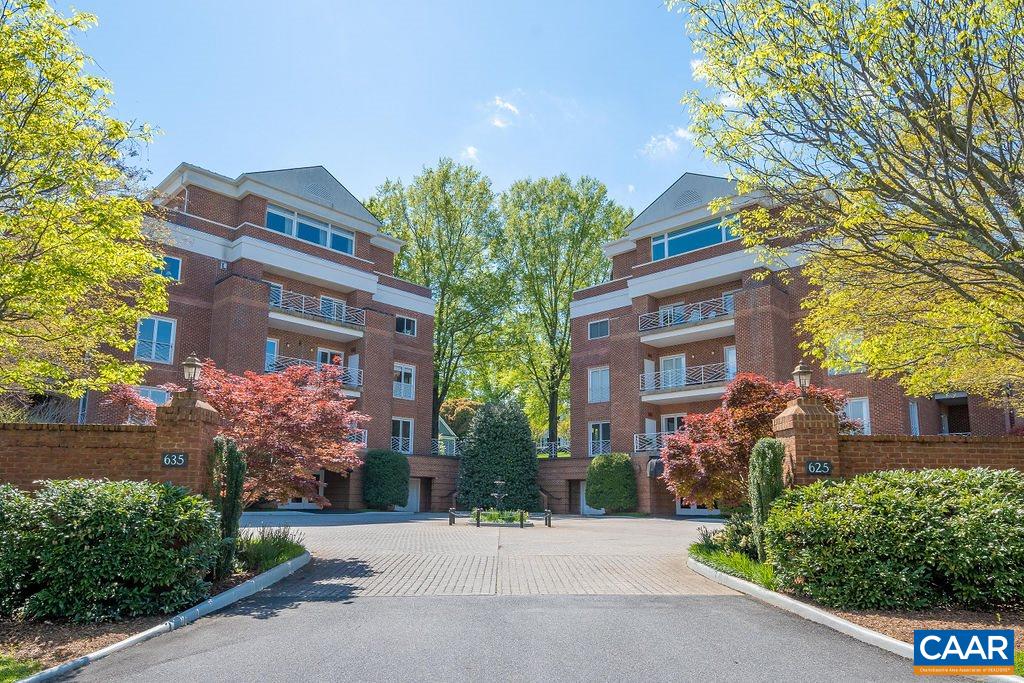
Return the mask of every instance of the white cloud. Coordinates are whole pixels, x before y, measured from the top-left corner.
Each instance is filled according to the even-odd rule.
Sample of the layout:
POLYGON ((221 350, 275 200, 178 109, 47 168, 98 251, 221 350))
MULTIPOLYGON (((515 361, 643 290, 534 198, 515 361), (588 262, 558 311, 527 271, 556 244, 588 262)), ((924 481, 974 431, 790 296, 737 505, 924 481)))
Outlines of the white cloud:
POLYGON ((628 184, 627 187, 627 192, 631 194, 635 192, 635 186, 632 184, 628 184))
POLYGON ((705 67, 705 61, 701 59, 691 59, 690 61, 691 75, 694 80, 703 80, 706 78, 705 67))
POLYGON ((495 96, 493 103, 495 107, 506 110, 517 116, 520 114, 518 107, 512 103, 504 99, 499 96, 495 96))
POLYGON ((511 125, 509 121, 497 115, 491 118, 491 125, 498 128, 505 128, 511 125))
POLYGON ((468 146, 460 152, 460 156, 462 159, 475 162, 478 161, 478 149, 473 145, 468 146))
POLYGON ((740 107, 743 103, 742 99, 736 95, 731 93, 725 93, 720 96, 718 101, 725 107, 734 108, 740 107))
POLYGON ((679 149, 680 145, 680 141, 689 141, 693 139, 693 133, 684 127, 676 127, 668 133, 652 135, 640 150, 640 154, 649 158, 654 159, 666 158, 675 154, 679 149))

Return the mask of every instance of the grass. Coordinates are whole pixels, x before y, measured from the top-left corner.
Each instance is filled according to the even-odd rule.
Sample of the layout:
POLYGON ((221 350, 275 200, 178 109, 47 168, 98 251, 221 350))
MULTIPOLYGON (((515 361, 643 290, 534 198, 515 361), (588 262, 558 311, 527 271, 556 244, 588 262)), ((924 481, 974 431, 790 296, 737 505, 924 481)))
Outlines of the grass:
POLYGON ((43 667, 40 663, 33 660, 19 660, 6 654, 0 653, 0 683, 11 683, 27 677, 43 669, 43 667))
POLYGON ((305 552, 301 534, 286 527, 262 527, 255 531, 246 529, 240 532, 236 557, 245 569, 260 572, 264 572, 305 552))
POLYGON ((1024 652, 1015 652, 1015 671, 1016 675, 1024 677, 1024 652))
MULTIPOLYGON (((488 523, 512 523, 519 524, 520 510, 512 510, 500 511, 496 509, 480 510, 480 521, 488 523)), ((529 520, 529 513, 524 511, 524 521, 529 520)), ((470 517, 475 521, 475 514, 470 517)))
POLYGON ((739 552, 732 552, 711 548, 704 544, 699 542, 691 545, 689 549, 689 555, 702 563, 722 572, 751 582, 771 590, 777 590, 778 585, 771 566, 757 561, 739 552))

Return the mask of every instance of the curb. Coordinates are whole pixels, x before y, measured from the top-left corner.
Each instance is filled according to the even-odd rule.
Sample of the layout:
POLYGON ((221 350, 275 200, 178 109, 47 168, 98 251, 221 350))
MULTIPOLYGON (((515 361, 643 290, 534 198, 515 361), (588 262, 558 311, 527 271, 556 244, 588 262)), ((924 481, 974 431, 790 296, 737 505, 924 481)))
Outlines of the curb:
POLYGON ((219 610, 268 587, 305 566, 312 558, 307 550, 301 555, 258 575, 191 608, 172 617, 163 623, 129 637, 123 640, 83 656, 37 673, 20 681, 19 683, 34 683, 53 680, 109 655, 191 623, 206 615, 219 610))
MULTIPOLYGON (((697 573, 713 581, 805 619, 825 626, 865 643, 887 651, 909 660, 913 661, 913 645, 907 643, 870 629, 861 626, 821 609, 717 570, 688 556, 687 566, 697 573)), ((1021 677, 1008 675, 981 676, 977 680, 1008 682, 1017 682, 1024 681, 1021 677)))

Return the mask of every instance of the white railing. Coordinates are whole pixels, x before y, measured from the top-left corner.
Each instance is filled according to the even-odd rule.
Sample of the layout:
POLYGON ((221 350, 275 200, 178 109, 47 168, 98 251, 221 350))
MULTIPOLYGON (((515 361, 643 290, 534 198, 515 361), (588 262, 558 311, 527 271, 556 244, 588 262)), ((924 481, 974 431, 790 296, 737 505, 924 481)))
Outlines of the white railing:
POLYGON ((634 452, 659 452, 664 446, 665 438, 679 432, 657 432, 659 433, 639 434, 634 434, 634 452))
POLYGON ((396 398, 412 400, 414 397, 414 384, 402 382, 393 381, 393 398, 396 398))
POLYGON ((462 440, 455 437, 442 437, 432 439, 431 453, 436 456, 455 457, 461 456, 462 448, 462 440))
POLYGON ((357 429, 351 429, 346 436, 346 440, 356 444, 363 448, 367 446, 367 429, 355 428, 357 429))
POLYGON ((610 440, 592 440, 589 444, 589 455, 592 456, 607 454, 611 453, 611 444, 610 440))
POLYGON ((734 314, 733 295, 726 294, 718 298, 670 307, 654 312, 639 315, 639 328, 641 332, 650 331, 673 326, 706 321, 734 314))
POLYGON ((730 381, 736 374, 735 368, 725 363, 715 363, 704 365, 688 367, 682 369, 640 374, 640 388, 641 392, 665 391, 700 385, 730 381))
POLYGON ((559 453, 570 453, 570 442, 566 439, 559 439, 554 442, 550 442, 546 439, 542 439, 535 444, 536 450, 538 457, 542 457, 557 458, 559 453))
POLYGON ((403 437, 391 436, 391 450, 398 453, 411 454, 412 452, 412 437, 403 437))
MULTIPOLYGON (((315 361, 281 356, 272 357, 268 356, 265 359, 265 372, 279 372, 290 366, 301 365, 319 369, 323 366, 315 361)), ((338 370, 343 386, 363 386, 363 371, 359 368, 331 365, 330 367, 338 370)))
POLYGON ((291 291, 271 288, 269 296, 269 308, 292 313, 296 313, 320 320, 352 326, 365 326, 365 309, 349 306, 345 302, 318 298, 291 291))

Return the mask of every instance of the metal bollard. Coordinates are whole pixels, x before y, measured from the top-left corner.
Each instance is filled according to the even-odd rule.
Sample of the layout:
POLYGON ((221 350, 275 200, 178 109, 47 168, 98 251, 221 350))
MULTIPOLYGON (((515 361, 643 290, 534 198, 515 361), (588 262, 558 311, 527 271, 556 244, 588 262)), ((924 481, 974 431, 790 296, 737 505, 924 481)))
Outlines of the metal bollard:
POLYGON ((449 525, 455 525, 455 509, 453 508, 449 508, 448 513, 449 521, 449 525))
POLYGON ((520 528, 524 528, 524 511, 520 509, 519 516, 519 522, 520 528))
POLYGON ((544 520, 545 526, 550 527, 552 526, 552 513, 549 509, 545 509, 544 514, 544 520))
POLYGON ((476 508, 474 512, 475 512, 476 518, 476 525, 479 529, 480 525, 480 508, 476 508))

